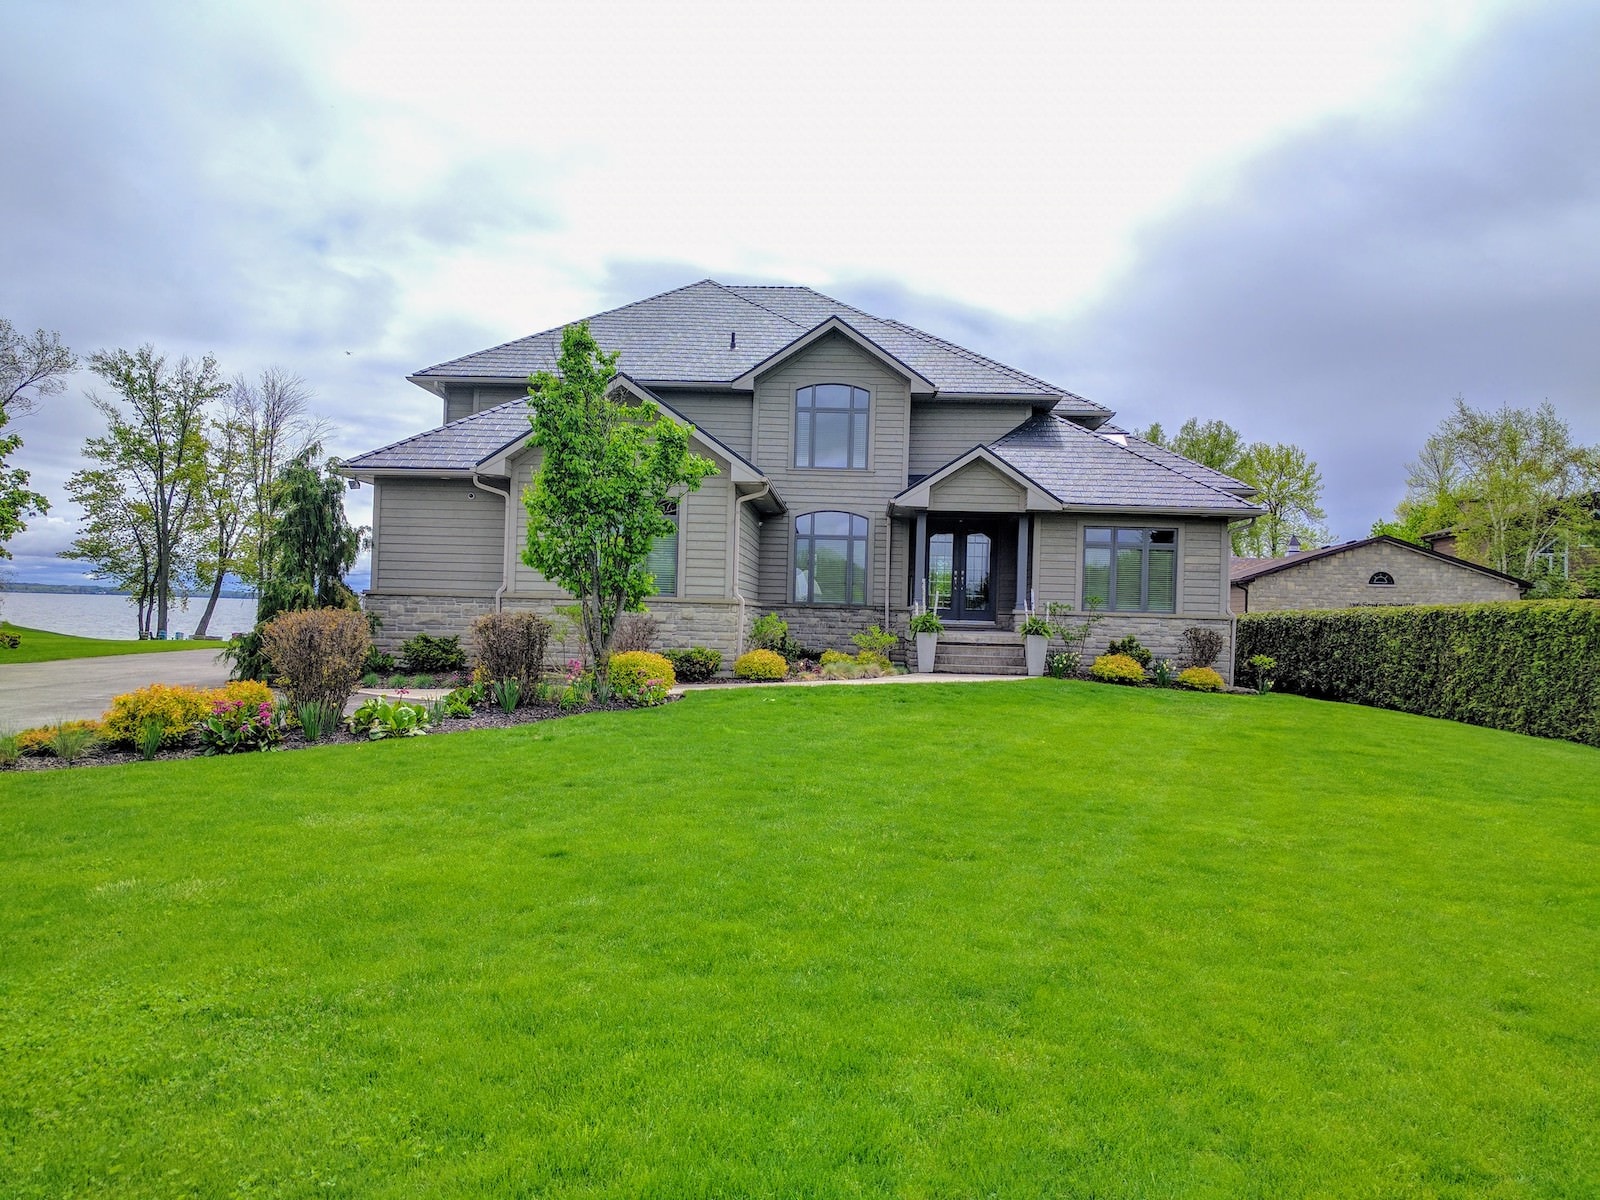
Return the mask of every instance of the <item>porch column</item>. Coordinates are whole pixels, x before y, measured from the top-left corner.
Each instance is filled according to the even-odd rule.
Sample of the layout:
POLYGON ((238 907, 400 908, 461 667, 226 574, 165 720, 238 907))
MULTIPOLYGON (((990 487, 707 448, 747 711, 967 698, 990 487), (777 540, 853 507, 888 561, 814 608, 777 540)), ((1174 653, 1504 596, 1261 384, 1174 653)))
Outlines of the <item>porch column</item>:
POLYGON ((1018 517, 1017 530, 1017 572, 1016 609, 1031 611, 1032 607, 1028 590, 1028 576, 1029 544, 1031 517, 1025 513, 1018 517))
POLYGON ((916 605, 926 605, 927 546, 927 515, 925 511, 919 511, 916 516, 914 536, 915 540, 914 557, 915 569, 913 587, 913 598, 916 605))

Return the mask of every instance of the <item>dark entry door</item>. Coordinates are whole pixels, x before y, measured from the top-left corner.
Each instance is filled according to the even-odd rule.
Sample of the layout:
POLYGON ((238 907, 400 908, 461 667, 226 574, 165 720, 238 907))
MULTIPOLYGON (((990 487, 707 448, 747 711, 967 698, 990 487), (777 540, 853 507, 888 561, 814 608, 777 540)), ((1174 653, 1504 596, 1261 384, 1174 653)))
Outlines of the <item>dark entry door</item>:
POLYGON ((995 619, 994 557, 995 541, 992 523, 960 520, 929 521, 927 597, 929 605, 944 619, 954 621, 991 621, 995 619))

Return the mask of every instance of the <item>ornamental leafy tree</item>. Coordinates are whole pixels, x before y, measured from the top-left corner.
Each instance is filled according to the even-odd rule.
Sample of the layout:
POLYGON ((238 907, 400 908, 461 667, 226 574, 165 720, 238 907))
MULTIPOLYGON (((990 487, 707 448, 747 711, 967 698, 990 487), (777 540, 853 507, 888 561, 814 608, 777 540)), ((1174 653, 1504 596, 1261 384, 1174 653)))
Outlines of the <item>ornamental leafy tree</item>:
POLYGON ((1203 422, 1191 417, 1185 421, 1176 435, 1168 438, 1159 422, 1138 433, 1140 437, 1217 471, 1231 475, 1236 471, 1247 450, 1243 435, 1226 422, 1214 419, 1203 422))
POLYGON ((530 378, 532 443, 543 451, 539 471, 522 497, 528 513, 527 544, 521 559, 579 600, 581 632, 600 684, 606 681, 607 663, 621 613, 640 609, 657 584, 644 565, 652 543, 675 529, 664 508, 676 496, 697 490, 702 480, 716 471, 713 462, 688 450, 690 428, 676 423, 649 405, 624 403, 610 393, 618 352, 603 353, 584 322, 564 329, 557 375, 542 371, 530 378))
POLYGON ((276 517, 266 547, 272 571, 259 594, 256 627, 229 648, 237 679, 267 679, 272 671, 265 652, 263 631, 267 623, 283 612, 320 608, 357 609, 360 602, 342 579, 354 564, 366 540, 367 529, 350 525, 344 508, 345 482, 328 466, 320 468, 312 462, 321 447, 313 445, 281 471, 271 498, 276 517))
POLYGON ((1326 514, 1320 505, 1322 478, 1316 463, 1300 447, 1290 444, 1255 443, 1249 446, 1231 474, 1257 491, 1252 503, 1266 510, 1256 521, 1233 532, 1235 554, 1274 557, 1286 554, 1291 536, 1314 545, 1327 540, 1328 532, 1323 522, 1326 514))

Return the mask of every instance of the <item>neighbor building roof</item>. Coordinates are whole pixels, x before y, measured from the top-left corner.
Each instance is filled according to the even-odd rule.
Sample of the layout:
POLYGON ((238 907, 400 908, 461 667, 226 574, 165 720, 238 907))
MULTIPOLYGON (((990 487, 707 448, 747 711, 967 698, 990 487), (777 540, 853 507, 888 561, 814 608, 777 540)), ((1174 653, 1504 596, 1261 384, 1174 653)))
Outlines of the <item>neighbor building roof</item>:
POLYGON ((1531 586, 1529 582, 1481 565, 1388 535, 1379 535, 1372 537, 1273 558, 1234 558, 1230 565, 1231 583, 1243 586, 1260 577, 1295 568, 1305 563, 1328 558, 1375 544, 1387 543, 1418 554, 1515 584, 1525 589, 1531 586))
MULTIPOLYGON (((1046 381, 898 321, 880 318, 806 287, 727 286, 708 279, 586 318, 597 343, 620 354, 618 368, 650 387, 728 386, 832 318, 840 319, 935 388, 938 395, 992 397, 1053 406, 1057 412, 1095 423, 1111 416, 1109 410, 1046 381)), ((447 381, 520 381, 541 370, 554 371, 560 351, 562 327, 557 327, 429 367, 409 377, 423 387, 447 381)))

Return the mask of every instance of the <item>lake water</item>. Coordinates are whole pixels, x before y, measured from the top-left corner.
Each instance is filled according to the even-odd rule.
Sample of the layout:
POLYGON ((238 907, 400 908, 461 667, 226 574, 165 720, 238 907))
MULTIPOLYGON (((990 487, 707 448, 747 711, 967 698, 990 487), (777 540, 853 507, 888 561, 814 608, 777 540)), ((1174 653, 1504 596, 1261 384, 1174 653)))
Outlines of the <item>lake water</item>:
MULTIPOLYGON (((133 640, 137 638, 137 612, 131 599, 124 596, 97 594, 16 592, 0 592, 0 617, 16 625, 85 637, 133 640)), ((219 599, 209 627, 210 636, 224 637, 253 627, 257 605, 256 599, 219 599)), ((205 608, 205 598, 189 598, 187 610, 174 607, 169 614, 169 630, 191 635, 205 608)))

